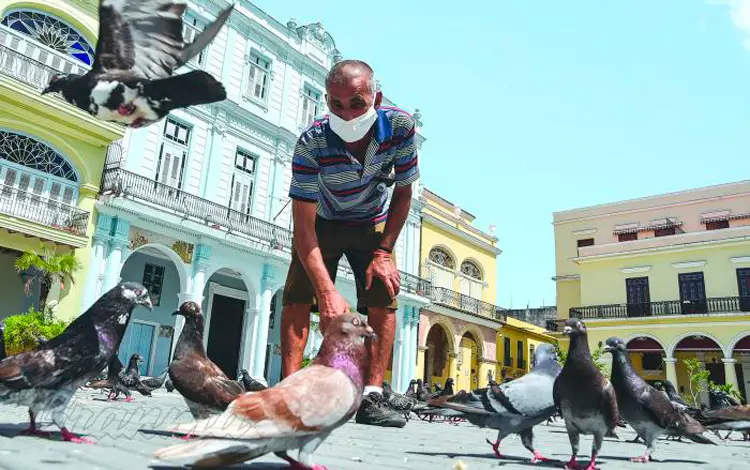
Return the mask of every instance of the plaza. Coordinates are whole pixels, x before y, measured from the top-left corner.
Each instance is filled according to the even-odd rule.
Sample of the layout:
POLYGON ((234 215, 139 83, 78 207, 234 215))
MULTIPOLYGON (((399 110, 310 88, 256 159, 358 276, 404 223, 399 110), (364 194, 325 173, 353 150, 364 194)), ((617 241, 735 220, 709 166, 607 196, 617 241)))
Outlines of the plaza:
MULTIPOLYGON (((177 438, 138 431, 164 429, 177 422, 189 422, 190 416, 180 394, 159 389, 150 398, 137 396, 134 402, 107 403, 102 393, 83 390, 78 392, 68 409, 68 422, 73 432, 84 433, 98 442, 94 445, 76 444, 17 435, 27 424, 26 410, 20 407, 0 406, 0 470, 88 468, 93 469, 165 469, 170 467, 150 458, 154 449, 180 442, 177 438)), ((429 423, 414 417, 403 429, 385 428, 348 423, 332 433, 316 452, 316 463, 327 466, 330 470, 401 469, 424 469, 437 470, 459 468, 466 470, 499 468, 516 469, 532 467, 561 468, 561 462, 530 464, 530 453, 524 449, 518 436, 509 436, 502 444, 500 450, 507 458, 498 460, 484 438, 495 439, 496 431, 477 428, 468 424, 429 423)), ((730 440, 713 446, 659 439, 654 456, 655 460, 645 467, 667 470, 691 468, 728 470, 745 468, 750 457, 750 444, 741 441, 740 433, 734 433, 730 440)), ((645 468, 643 464, 629 462, 627 458, 643 453, 643 444, 627 443, 635 436, 630 428, 618 428, 619 440, 605 438, 600 464, 603 469, 645 468)), ((542 424, 535 428, 535 444, 545 456, 567 462, 570 448, 562 420, 549 425, 542 424)), ((234 468, 266 470, 286 468, 286 463, 273 456, 267 456, 234 468)), ((589 435, 581 438, 581 461, 587 463, 591 440, 589 435)))

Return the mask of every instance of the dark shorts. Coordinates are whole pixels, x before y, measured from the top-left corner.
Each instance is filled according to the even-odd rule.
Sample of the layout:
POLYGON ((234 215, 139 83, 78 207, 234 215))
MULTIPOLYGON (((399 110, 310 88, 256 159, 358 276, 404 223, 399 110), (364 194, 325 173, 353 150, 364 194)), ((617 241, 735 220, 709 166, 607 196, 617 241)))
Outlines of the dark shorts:
MULTIPOLYGON (((368 307, 381 308, 385 307, 396 309, 398 305, 396 299, 391 298, 381 280, 374 277, 370 290, 365 290, 365 272, 372 260, 374 251, 379 246, 385 224, 360 226, 350 225, 317 217, 315 227, 319 247, 330 278, 335 282, 339 262, 342 256, 346 256, 354 274, 357 292, 357 311, 366 315, 368 307)), ((313 285, 298 256, 296 249, 296 242, 293 241, 292 258, 283 293, 283 305, 300 304, 312 304, 312 311, 318 312, 317 302, 313 285)), ((396 257, 392 255, 394 265, 396 257)))

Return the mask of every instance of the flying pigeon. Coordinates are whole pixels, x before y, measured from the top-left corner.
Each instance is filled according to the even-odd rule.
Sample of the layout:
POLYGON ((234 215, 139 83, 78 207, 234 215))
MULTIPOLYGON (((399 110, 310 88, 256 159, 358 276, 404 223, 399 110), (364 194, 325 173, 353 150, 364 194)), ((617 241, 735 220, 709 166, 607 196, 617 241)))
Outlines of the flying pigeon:
POLYGON ((556 357, 556 352, 553 346, 546 344, 541 344, 536 351, 534 367, 529 373, 514 381, 475 390, 471 393, 461 392, 451 397, 441 397, 428 401, 428 405, 457 411, 461 417, 465 418, 474 425, 499 430, 496 443, 487 440, 498 458, 504 457, 498 451, 501 440, 512 433, 520 434, 523 444, 533 455, 532 463, 548 460, 533 446, 533 426, 546 421, 555 413, 556 409, 553 398, 553 387, 555 380, 561 369, 556 357))
POLYGON ((332 319, 326 329, 320 351, 313 363, 289 376, 271 388, 258 392, 248 392, 236 399, 221 416, 191 424, 177 426, 179 430, 217 439, 200 440, 156 450, 155 457, 180 465, 211 467, 227 466, 256 458, 271 452, 290 463, 294 469, 325 470, 325 467, 313 463, 312 454, 334 429, 348 421, 358 409, 362 399, 365 375, 370 359, 365 339, 377 337, 362 315, 348 311, 332 319), (288 456, 287 450, 299 449, 298 461, 288 456))
POLYGON ((141 127, 158 121, 175 109, 226 100, 226 92, 222 84, 204 70, 197 70, 173 76, 174 71, 188 62, 197 55, 213 40, 232 12, 234 5, 228 7, 189 44, 184 43, 182 16, 188 5, 184 2, 173 0, 99 0, 99 33, 93 66, 86 74, 54 75, 42 93, 59 92, 70 103, 101 120, 118 122, 134 127, 141 127))
POLYGON ((571 337, 566 361, 554 385, 553 393, 555 405, 559 407, 565 423, 572 450, 571 460, 566 464, 566 468, 578 470, 582 468, 576 459, 578 454, 580 434, 594 434, 591 458, 587 470, 596 470, 596 458, 600 451, 604 437, 613 432, 619 420, 618 404, 613 386, 601 373, 593 363, 588 343, 586 325, 578 319, 572 318, 566 321, 563 333, 571 337))
POLYGON ((223 412, 232 401, 245 391, 242 384, 227 377, 225 373, 214 363, 209 359, 203 345, 204 319, 199 306, 194 302, 189 301, 182 304, 172 315, 182 315, 185 319, 185 323, 176 345, 173 359, 169 367, 169 376, 176 390, 181 393, 192 414, 195 419, 205 419, 212 415, 223 412))
POLYGON ((0 361, 0 402, 29 408, 30 427, 23 434, 48 435, 36 429, 35 415, 44 412, 49 412, 55 425, 60 427, 63 440, 75 442, 90 442, 70 432, 64 425, 64 411, 77 389, 101 372, 118 349, 134 308, 139 305, 152 309, 148 290, 138 283, 126 282, 114 287, 97 300, 88 310, 74 320, 61 334, 35 349, 12 356, 0 361))
POLYGON ((644 440, 647 448, 645 454, 639 457, 632 458, 631 461, 645 463, 650 461, 657 438, 663 434, 681 435, 699 443, 710 444, 715 444, 701 434, 707 430, 700 423, 672 404, 670 399, 650 385, 636 373, 629 359, 625 342, 621 338, 612 337, 607 339, 604 351, 612 354, 613 358, 611 381, 616 393, 618 409, 626 421, 644 440))

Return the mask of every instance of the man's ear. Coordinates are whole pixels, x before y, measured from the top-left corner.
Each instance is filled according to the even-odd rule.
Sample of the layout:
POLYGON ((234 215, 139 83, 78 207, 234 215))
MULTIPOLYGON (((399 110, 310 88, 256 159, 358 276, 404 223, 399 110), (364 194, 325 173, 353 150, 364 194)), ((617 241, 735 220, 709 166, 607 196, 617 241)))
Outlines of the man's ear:
POLYGON ((377 91, 375 95, 374 106, 375 109, 377 109, 381 106, 382 102, 382 93, 381 91, 377 91))

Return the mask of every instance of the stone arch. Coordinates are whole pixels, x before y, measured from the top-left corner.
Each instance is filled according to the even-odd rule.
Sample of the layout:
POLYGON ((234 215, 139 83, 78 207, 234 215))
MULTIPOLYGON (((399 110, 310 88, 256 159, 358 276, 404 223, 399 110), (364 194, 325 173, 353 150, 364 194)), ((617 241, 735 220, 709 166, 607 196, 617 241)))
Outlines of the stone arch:
POLYGON ((255 296, 260 292, 258 286, 253 282, 251 277, 242 269, 236 266, 225 263, 218 265, 211 265, 207 270, 205 275, 206 285, 209 279, 220 270, 226 269, 237 272, 247 288, 248 295, 251 300, 252 308, 257 308, 255 296))
POLYGON ((445 319, 432 317, 433 318, 429 318, 429 326, 421 336, 419 346, 422 347, 426 347, 427 342, 427 338, 431 329, 435 326, 440 326, 445 334, 448 342, 448 348, 451 353, 455 353, 456 349, 455 342, 455 329, 451 323, 445 319))
POLYGON ((121 263, 120 268, 121 272, 126 262, 139 252, 154 250, 166 256, 174 265, 178 274, 180 286, 180 292, 186 292, 189 277, 186 264, 183 261, 170 247, 157 243, 149 243, 138 247, 134 250, 130 251, 121 263))
POLYGON ((430 324, 425 335, 425 343, 424 370, 420 374, 425 382, 429 385, 436 383, 443 385, 446 379, 452 376, 452 372, 456 362, 455 332, 452 328, 446 326, 444 322, 437 321, 430 324), (430 336, 435 334, 440 335, 443 342, 440 346, 429 341, 430 336), (434 347, 429 347, 432 343, 434 347))
POLYGON ((703 332, 687 332, 689 333, 684 333, 676 337, 665 352, 667 353, 667 357, 673 357, 677 347, 681 341, 692 336, 702 336, 711 339, 719 348, 724 356, 725 357, 732 357, 727 354, 726 349, 718 339, 713 335, 709 333, 703 332))
POLYGON ((19 127, 17 122, 11 120, 6 118, 0 117, 0 130, 29 138, 48 147, 68 161, 76 171, 79 187, 87 185, 91 185, 95 186, 92 180, 92 176, 95 172, 88 166, 87 160, 80 155, 76 148, 59 135, 48 131, 45 127, 39 126, 27 131, 19 127))
POLYGON ((468 257, 461 261, 458 269, 462 274, 467 275, 473 279, 482 282, 486 282, 486 271, 483 265, 479 261, 472 257, 468 257), (463 267, 464 263, 468 263, 476 267, 479 272, 480 277, 476 278, 465 273, 463 273, 463 267))
POLYGON ((461 339, 468 333, 474 340, 477 344, 478 348, 478 354, 480 358, 484 358, 484 351, 486 350, 484 336, 478 326, 474 324, 469 323, 462 329, 460 333, 457 337, 458 341, 456 342, 457 346, 453 353, 458 353, 461 339))
POLYGON ((623 339, 624 342, 627 346, 631 341, 636 340, 640 338, 647 338, 652 340, 658 343, 661 347, 663 352, 666 354, 667 348, 661 340, 657 337, 653 335, 646 333, 634 333, 623 339))
POLYGON ((745 330, 745 331, 739 333, 730 341, 728 345, 725 353, 725 357, 731 358, 735 351, 735 349, 740 342, 746 338, 750 338, 750 331, 745 330))

